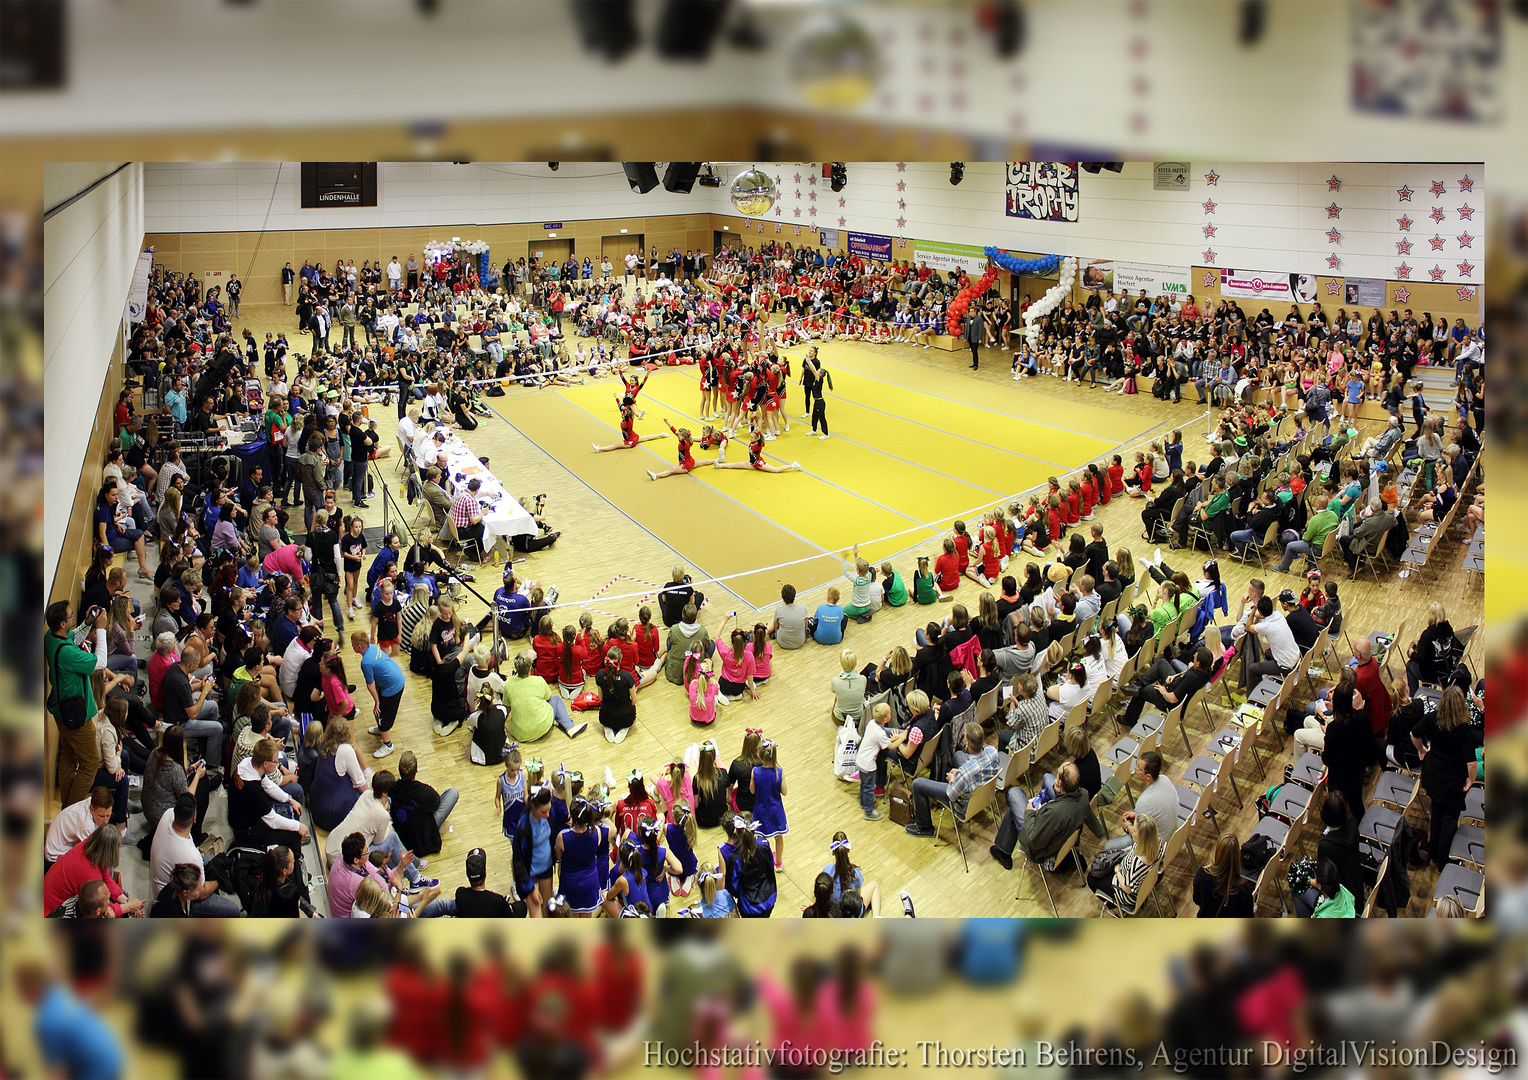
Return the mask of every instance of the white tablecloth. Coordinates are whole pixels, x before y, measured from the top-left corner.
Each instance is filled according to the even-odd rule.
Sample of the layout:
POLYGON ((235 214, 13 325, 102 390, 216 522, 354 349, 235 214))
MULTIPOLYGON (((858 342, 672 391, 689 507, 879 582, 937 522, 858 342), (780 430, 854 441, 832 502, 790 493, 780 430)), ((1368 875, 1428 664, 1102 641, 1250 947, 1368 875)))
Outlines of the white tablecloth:
POLYGON ((482 520, 484 531, 483 543, 485 550, 494 547, 502 537, 538 533, 539 527, 530 513, 525 510, 455 432, 451 432, 442 450, 443 468, 459 491, 472 478, 480 480, 479 501, 485 504, 482 520))

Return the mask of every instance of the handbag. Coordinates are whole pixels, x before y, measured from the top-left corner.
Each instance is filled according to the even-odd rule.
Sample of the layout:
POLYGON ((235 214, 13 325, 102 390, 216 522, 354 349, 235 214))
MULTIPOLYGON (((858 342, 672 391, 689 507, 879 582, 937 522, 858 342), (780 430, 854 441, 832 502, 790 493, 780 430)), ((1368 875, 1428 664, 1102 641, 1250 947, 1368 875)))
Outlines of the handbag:
POLYGON ((854 717, 846 716, 836 735, 834 773, 839 778, 847 777, 857 772, 856 759, 859 742, 859 732, 854 717))
POLYGON ((57 707, 57 719, 60 726, 70 731, 77 731, 88 721, 84 695, 67 699, 63 697, 58 664, 58 654, 61 650, 55 650, 52 663, 53 671, 54 700, 57 707))
POLYGON ((1115 869, 1124 858, 1132 852, 1132 847, 1120 847, 1118 848, 1100 850, 1094 857, 1087 872, 1087 884, 1090 890, 1095 892, 1108 890, 1112 883, 1115 869))

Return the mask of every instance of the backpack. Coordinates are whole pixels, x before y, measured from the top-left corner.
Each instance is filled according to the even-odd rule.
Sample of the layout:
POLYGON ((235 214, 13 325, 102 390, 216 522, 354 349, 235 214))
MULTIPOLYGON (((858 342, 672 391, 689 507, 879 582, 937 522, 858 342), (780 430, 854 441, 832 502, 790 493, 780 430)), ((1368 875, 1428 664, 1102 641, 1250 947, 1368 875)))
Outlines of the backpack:
POLYGON ((1258 875, 1277 852, 1277 847, 1271 838, 1265 834, 1257 834, 1242 844, 1241 853, 1244 873, 1258 875))

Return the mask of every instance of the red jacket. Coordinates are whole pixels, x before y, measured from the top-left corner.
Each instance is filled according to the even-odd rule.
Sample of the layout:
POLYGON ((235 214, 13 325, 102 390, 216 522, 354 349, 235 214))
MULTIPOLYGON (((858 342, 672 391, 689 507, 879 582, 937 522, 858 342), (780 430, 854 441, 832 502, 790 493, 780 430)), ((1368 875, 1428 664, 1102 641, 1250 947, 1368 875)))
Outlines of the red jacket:
POLYGON ((83 851, 85 841, 81 840, 49 868, 44 880, 44 913, 51 912, 71 896, 77 896, 84 884, 93 880, 103 880, 108 886, 113 916, 122 915, 121 903, 128 899, 119 883, 111 872, 98 869, 89 862, 83 851))

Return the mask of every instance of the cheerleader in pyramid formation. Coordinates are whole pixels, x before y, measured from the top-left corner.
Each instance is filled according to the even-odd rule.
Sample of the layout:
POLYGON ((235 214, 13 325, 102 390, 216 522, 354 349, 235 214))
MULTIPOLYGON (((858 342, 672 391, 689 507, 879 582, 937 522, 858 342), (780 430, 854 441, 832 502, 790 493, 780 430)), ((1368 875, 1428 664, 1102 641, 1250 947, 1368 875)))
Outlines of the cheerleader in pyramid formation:
MULTIPOLYGON (((635 422, 645 411, 635 410, 635 396, 629 393, 616 398, 620 412, 620 423, 621 441, 603 447, 596 443, 592 444, 595 453, 634 448, 642 442, 660 439, 668 437, 668 433, 660 432, 638 436, 635 431, 635 422)), ((642 389, 640 383, 636 389, 642 389)))

